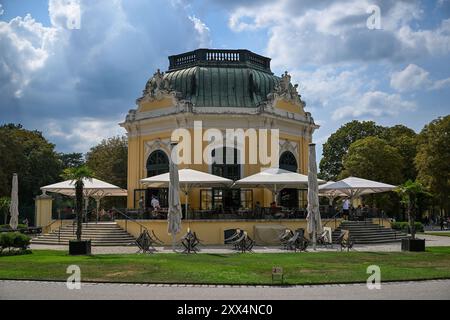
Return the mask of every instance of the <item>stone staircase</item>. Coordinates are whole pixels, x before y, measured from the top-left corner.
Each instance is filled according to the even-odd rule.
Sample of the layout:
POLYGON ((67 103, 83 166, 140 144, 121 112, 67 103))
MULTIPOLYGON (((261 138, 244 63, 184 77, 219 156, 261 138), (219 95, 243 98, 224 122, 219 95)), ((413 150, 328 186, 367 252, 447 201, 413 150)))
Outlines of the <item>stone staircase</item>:
MULTIPOLYGON (((94 223, 83 223, 82 230, 82 240, 88 240, 90 239, 93 246, 125 246, 134 244, 136 239, 120 227, 114 222, 101 222, 97 223, 93 222, 94 223)), ((76 224, 75 227, 72 224, 68 225, 64 225, 59 229, 55 229, 50 233, 39 236, 31 240, 31 244, 60 245, 68 245, 70 239, 76 239, 76 224)))
POLYGON ((370 221, 343 221, 338 228, 334 230, 332 235, 333 239, 333 242, 335 242, 341 233, 341 230, 344 229, 349 230, 350 235, 356 244, 372 244, 383 243, 396 242, 400 241, 408 236, 406 234, 398 231, 375 224, 370 221))

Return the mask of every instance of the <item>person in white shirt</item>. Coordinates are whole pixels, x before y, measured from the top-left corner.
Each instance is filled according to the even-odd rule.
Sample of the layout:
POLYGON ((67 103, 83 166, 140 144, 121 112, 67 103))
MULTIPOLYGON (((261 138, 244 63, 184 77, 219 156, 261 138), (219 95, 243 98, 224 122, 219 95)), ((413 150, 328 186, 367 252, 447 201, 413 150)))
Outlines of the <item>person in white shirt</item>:
POLYGON ((344 220, 347 220, 349 215, 349 210, 350 202, 348 198, 345 198, 343 202, 342 208, 343 210, 343 216, 344 220))
POLYGON ((160 204, 158 199, 154 196, 152 196, 151 204, 153 208, 154 211, 160 210, 160 204))

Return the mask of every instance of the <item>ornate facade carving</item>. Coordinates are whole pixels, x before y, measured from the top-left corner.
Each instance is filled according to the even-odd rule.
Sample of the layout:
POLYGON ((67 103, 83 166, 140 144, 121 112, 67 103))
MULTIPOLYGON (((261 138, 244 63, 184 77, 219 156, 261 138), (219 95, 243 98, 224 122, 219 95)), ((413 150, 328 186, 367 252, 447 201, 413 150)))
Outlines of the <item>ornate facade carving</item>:
POLYGON ((160 69, 157 69, 157 72, 147 81, 142 97, 137 99, 136 102, 138 104, 141 102, 149 101, 160 100, 167 97, 180 98, 180 94, 171 88, 170 83, 167 78, 164 77, 164 72, 160 72, 160 69))
POLYGON ((301 98, 298 92, 298 84, 293 85, 291 82, 291 77, 287 71, 286 71, 281 77, 280 82, 275 86, 273 92, 269 93, 267 97, 268 102, 272 103, 278 99, 282 99, 300 106, 303 109, 305 106, 305 102, 301 98))

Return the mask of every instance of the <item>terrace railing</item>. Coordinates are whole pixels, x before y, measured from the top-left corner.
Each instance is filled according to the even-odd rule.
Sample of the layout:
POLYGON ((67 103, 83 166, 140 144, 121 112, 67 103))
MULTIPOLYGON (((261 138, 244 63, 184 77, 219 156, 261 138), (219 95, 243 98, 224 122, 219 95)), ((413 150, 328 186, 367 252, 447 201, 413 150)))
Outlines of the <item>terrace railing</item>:
POLYGON ((181 68, 185 68, 190 66, 201 65, 230 64, 236 65, 240 64, 245 65, 250 65, 270 72, 270 60, 272 59, 254 53, 248 50, 238 50, 216 49, 199 49, 193 51, 171 56, 169 58, 169 70, 173 70, 181 68))

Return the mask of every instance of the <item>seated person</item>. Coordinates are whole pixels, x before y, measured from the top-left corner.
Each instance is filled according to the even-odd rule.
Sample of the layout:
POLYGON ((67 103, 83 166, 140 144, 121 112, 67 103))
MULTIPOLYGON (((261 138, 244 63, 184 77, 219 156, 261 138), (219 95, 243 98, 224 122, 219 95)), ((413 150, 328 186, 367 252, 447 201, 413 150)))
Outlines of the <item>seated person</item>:
POLYGON ((152 207, 154 212, 156 212, 160 210, 161 209, 159 201, 156 197, 157 196, 152 196, 151 205, 152 207))

